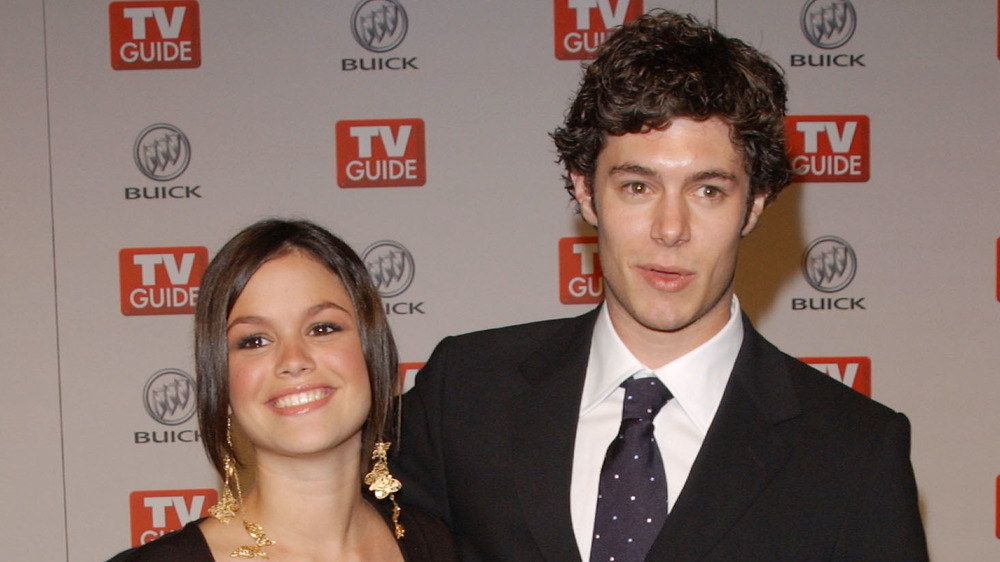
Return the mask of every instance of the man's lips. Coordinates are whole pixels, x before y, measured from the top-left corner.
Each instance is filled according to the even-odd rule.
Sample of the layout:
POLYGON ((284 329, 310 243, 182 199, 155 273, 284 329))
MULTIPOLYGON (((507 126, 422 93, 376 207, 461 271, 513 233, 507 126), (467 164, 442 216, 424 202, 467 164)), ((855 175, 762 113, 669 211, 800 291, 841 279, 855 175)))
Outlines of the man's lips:
POLYGON ((636 268, 647 283, 658 290, 669 291, 678 291, 683 289, 691 283, 695 277, 694 272, 683 268, 658 266, 652 265, 643 265, 636 268))

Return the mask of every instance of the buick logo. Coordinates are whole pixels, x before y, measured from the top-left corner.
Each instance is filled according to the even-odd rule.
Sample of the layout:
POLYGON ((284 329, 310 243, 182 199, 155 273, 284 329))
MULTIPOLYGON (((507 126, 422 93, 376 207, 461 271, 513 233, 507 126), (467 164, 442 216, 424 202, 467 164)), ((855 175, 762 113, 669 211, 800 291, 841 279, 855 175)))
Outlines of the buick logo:
POLYGON ((388 298, 398 296, 407 290, 414 279, 415 269, 414 259, 409 251, 399 243, 391 241, 379 241, 368 247, 364 252, 362 258, 381 297, 388 298))
POLYGON ((352 32, 355 39, 361 46, 370 51, 380 53, 389 51, 401 44, 407 34, 408 22, 405 10, 396 0, 361 0, 356 6, 352 14, 351 20, 352 32))
POLYGON ((805 250, 802 265, 804 276, 812 287, 819 291, 829 293, 837 292, 844 289, 852 282, 857 270, 857 260, 853 248, 844 240, 834 236, 825 236, 812 241, 805 250))
POLYGON ((170 124, 160 123, 149 126, 139 134, 134 146, 134 161, 141 172, 150 179, 156 181, 168 181, 178 177, 185 171, 190 161, 190 144, 185 134, 178 128, 170 124))
POLYGON ((814 46, 824 49, 835 49, 847 43, 852 37, 855 31, 857 22, 855 9, 849 0, 808 0, 801 13, 801 27, 804 35, 814 46))
POLYGON ((143 392, 143 397, 146 410, 150 417, 163 425, 174 426, 184 423, 194 415, 196 402, 194 379, 185 372, 175 369, 164 369, 152 375, 145 385, 143 392))

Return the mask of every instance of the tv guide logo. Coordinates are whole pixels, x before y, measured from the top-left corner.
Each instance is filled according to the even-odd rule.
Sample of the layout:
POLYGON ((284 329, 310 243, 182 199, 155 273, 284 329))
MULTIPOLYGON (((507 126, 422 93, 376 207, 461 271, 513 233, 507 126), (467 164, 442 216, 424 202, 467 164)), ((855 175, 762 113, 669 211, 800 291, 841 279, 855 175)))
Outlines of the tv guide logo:
POLYGON ((824 373, 867 397, 871 397, 871 360, 867 357, 804 357, 799 359, 803 362, 824 373))
POLYGON ((186 314, 193 314, 202 277, 208 263, 208 250, 204 247, 177 247, 173 248, 158 248, 124 249, 119 252, 120 293, 122 314, 128 316, 186 314))
POLYGON ((217 502, 217 491, 210 489, 198 489, 196 490, 139 491, 132 492, 129 497, 132 547, 141 546, 170 532, 181 529, 184 525, 199 518, 208 516, 208 509, 217 502))
POLYGON ((598 246, 597 237, 572 237, 560 239, 559 244, 559 267, 560 301, 564 304, 595 304, 603 301, 603 278, 598 256, 598 246))
POLYGON ((832 116, 786 116, 786 136, 796 182, 868 182, 870 174, 870 119, 864 115, 850 115, 832 116))
POLYGON ((555 57, 560 60, 583 60, 593 58, 597 48, 609 35, 613 30, 628 21, 638 18, 644 12, 642 0, 554 0, 555 48, 555 57))
POLYGON ((199 68, 201 64, 199 6, 197 1, 140 1, 136 2, 112 2, 109 6, 111 65, 116 70, 199 68))
POLYGON ((337 177, 338 185, 343 188, 389 187, 403 187, 424 186, 426 179, 425 130, 423 119, 382 119, 375 120, 339 121, 336 126, 337 177))

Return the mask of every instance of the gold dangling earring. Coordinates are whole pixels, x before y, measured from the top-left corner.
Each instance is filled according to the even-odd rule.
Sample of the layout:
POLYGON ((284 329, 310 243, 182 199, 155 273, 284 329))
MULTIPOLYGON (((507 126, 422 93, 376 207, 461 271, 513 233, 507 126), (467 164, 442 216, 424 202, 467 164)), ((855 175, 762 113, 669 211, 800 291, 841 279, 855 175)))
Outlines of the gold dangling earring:
POLYGON ((394 526, 395 537, 400 540, 405 534, 405 528, 398 522, 400 508, 394 497, 394 493, 399 491, 402 486, 399 480, 393 477, 387 467, 387 452, 392 443, 386 442, 377 442, 374 447, 371 459, 376 461, 370 472, 365 475, 364 482, 379 500, 388 497, 393 505, 392 521, 394 526))
MULTIPOLYGON (((209 514, 224 524, 228 524, 240 509, 243 499, 236 463, 232 455, 226 454, 224 461, 224 481, 222 491, 222 496, 217 503, 208 510, 209 514), (233 488, 236 493, 234 497, 233 488)), ((262 527, 244 518, 243 524, 246 531, 256 544, 239 546, 232 552, 231 557, 249 559, 268 559, 268 555, 262 548, 277 544, 274 540, 267 537, 262 527)), ((232 420, 231 415, 227 419, 226 441, 229 446, 229 450, 233 451, 232 432, 232 420)))
MULTIPOLYGON (((216 504, 209 509, 209 514, 225 524, 229 522, 240 508, 242 503, 242 494, 236 464, 233 458, 228 453, 224 460, 224 481, 222 491, 222 496, 216 504), (236 495, 232 494, 235 487, 236 495)), ((232 439, 231 416, 228 416, 227 424, 226 440, 230 450, 233 450, 232 439)))

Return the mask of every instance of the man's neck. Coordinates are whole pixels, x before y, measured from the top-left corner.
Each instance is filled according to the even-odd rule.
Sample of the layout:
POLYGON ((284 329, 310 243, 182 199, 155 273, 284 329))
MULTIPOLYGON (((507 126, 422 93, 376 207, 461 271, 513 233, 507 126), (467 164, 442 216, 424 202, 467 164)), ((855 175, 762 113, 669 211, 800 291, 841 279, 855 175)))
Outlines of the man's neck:
POLYGON ((655 329, 641 324, 624 309, 612 301, 605 302, 613 328, 626 347, 642 364, 651 369, 656 369, 671 362, 704 344, 721 331, 730 320, 733 297, 729 292, 707 313, 679 329, 667 331, 655 329))

